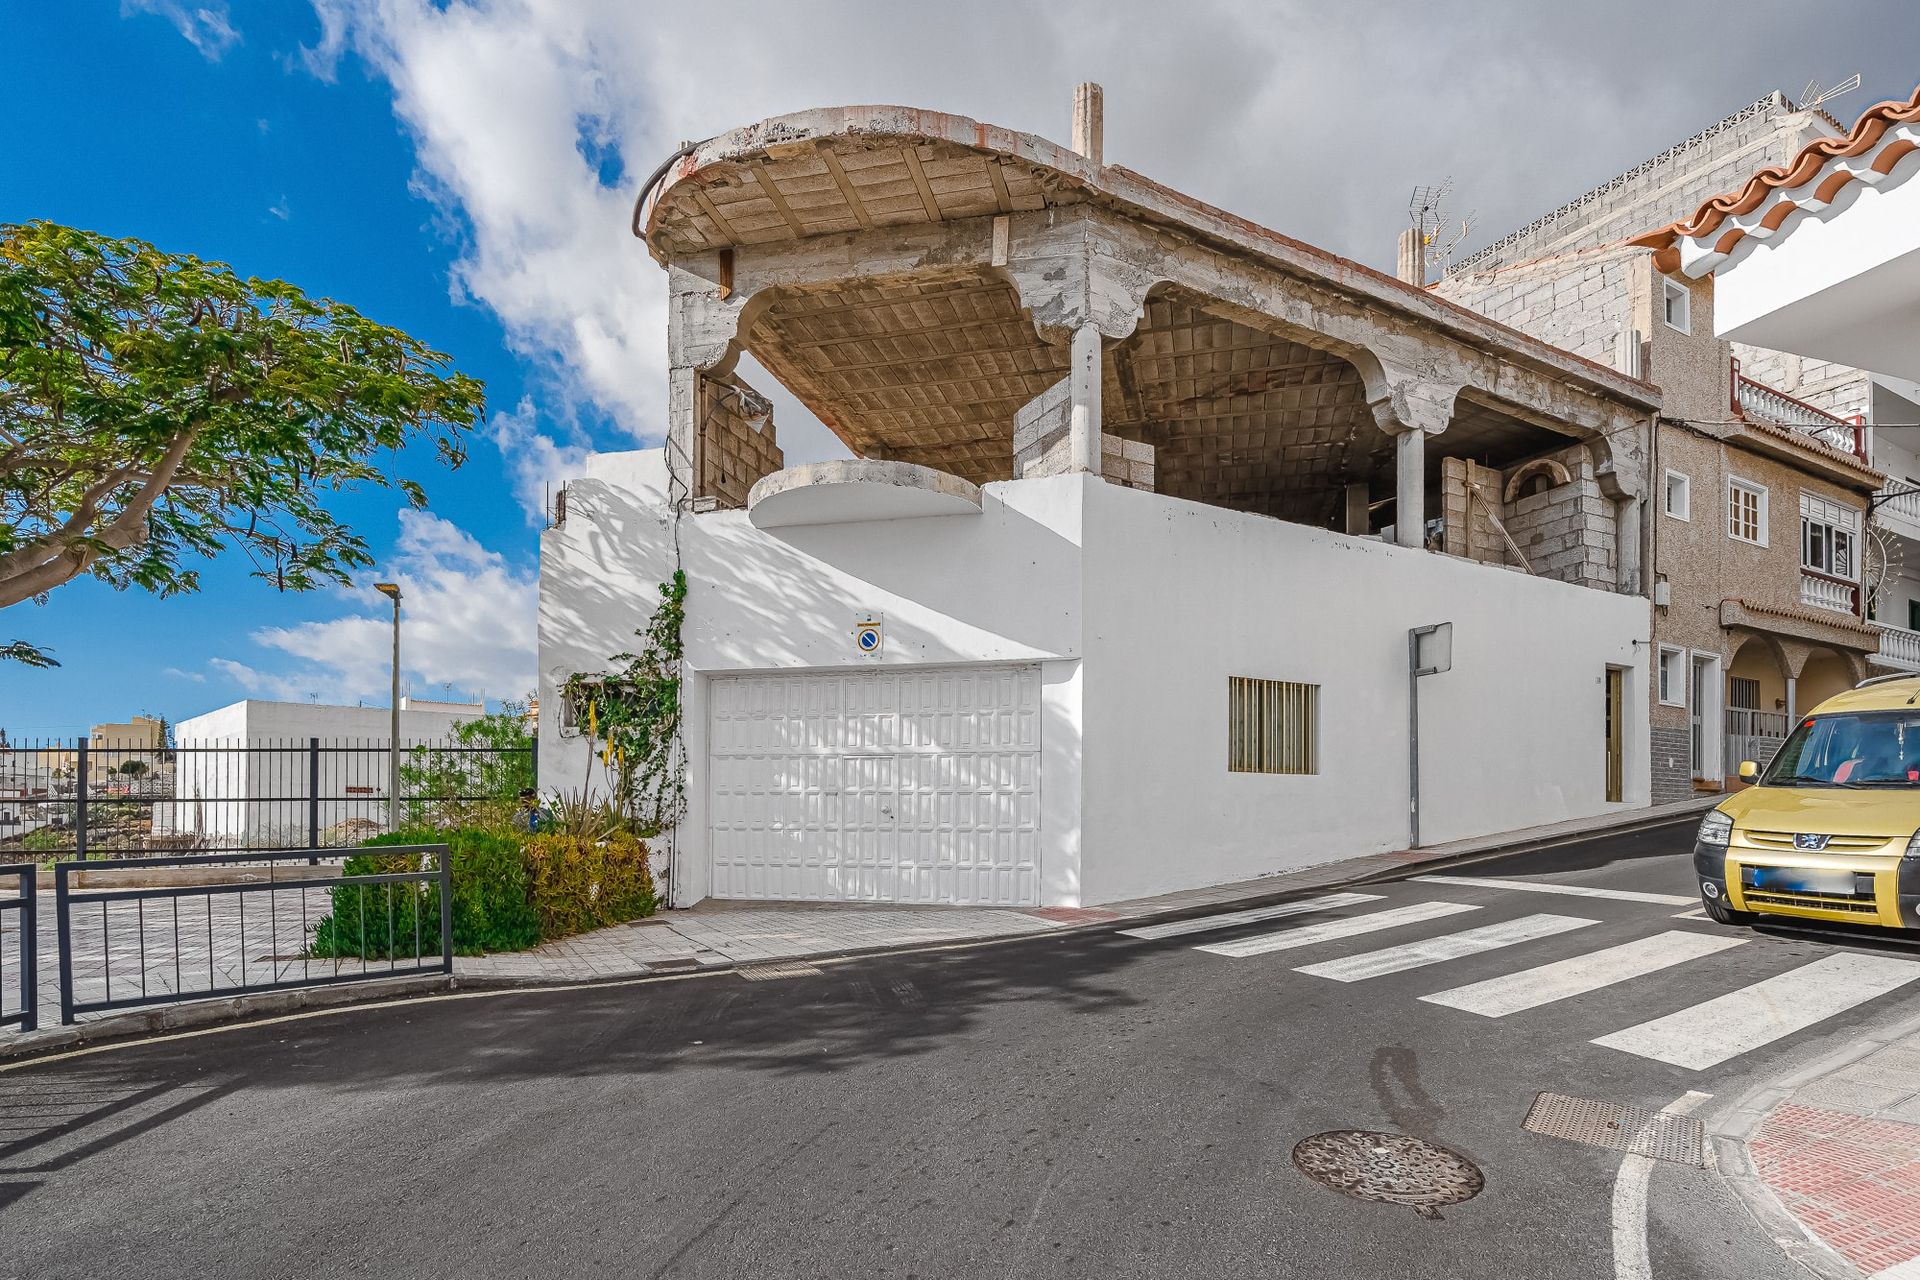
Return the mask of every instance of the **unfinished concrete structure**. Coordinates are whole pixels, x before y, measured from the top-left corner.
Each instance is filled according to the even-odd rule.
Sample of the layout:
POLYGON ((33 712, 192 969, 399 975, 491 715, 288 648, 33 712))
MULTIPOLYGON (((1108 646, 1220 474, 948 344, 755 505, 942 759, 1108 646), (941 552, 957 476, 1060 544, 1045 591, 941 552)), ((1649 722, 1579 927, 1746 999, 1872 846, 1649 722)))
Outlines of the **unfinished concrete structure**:
MULTIPOLYGON (((692 809, 676 839, 676 902, 706 894, 1085 904, 1406 843, 1406 629, 1457 617, 1469 630, 1446 700, 1459 714, 1433 741, 1457 745, 1428 797, 1430 839, 1645 802, 1644 721, 1620 691, 1644 679, 1644 445, 1659 396, 1648 384, 1101 162, 1097 92, 1077 96, 1074 149, 951 115, 894 107, 833 108, 780 117, 689 147, 643 197, 635 227, 669 276, 669 436, 663 458, 604 459, 570 490, 569 524, 543 542, 542 690, 612 653, 675 554, 689 573, 689 713, 705 723, 689 749, 692 809), (871 775, 846 709, 874 698, 898 718, 921 698, 989 701, 987 723, 1012 725, 971 782, 894 744, 871 775), (1306 729, 1312 772, 1251 791, 1235 751, 1266 759, 1231 723, 1244 677, 1312 690, 1331 716, 1306 729), (740 355, 749 353, 848 445, 854 461, 783 472, 770 421, 740 429, 740 355), (939 823, 930 834, 900 817, 910 775, 936 814, 988 802, 991 851, 939 823), (1475 777, 1470 744, 1490 733, 1518 777, 1475 777), (873 651, 845 640, 871 614, 873 651), (778 796, 833 796, 780 811, 778 796)), ((543 722, 543 779, 566 779, 587 757, 543 722)))

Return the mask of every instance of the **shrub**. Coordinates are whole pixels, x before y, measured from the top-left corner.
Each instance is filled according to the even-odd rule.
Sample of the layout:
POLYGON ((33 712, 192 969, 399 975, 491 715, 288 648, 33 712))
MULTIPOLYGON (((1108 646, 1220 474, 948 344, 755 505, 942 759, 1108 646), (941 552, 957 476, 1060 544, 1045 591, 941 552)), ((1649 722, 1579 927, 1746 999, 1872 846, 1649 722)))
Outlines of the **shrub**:
POLYGON ((647 844, 627 831, 614 831, 597 840, 565 833, 535 834, 525 838, 526 866, 541 938, 549 940, 651 915, 658 906, 647 844))
MULTIPOLYGON (((362 847, 446 843, 451 850, 454 951, 463 955, 522 950, 540 941, 540 925, 530 899, 527 860, 516 837, 477 829, 438 831, 421 829, 380 836, 366 842, 362 847)), ((416 922, 423 952, 437 952, 440 924, 438 888, 430 881, 368 885, 344 883, 331 890, 334 910, 317 925, 313 953, 318 956, 384 958, 413 955, 416 922)), ((419 870, 428 861, 423 855, 366 853, 348 859, 342 873, 351 876, 419 870)))

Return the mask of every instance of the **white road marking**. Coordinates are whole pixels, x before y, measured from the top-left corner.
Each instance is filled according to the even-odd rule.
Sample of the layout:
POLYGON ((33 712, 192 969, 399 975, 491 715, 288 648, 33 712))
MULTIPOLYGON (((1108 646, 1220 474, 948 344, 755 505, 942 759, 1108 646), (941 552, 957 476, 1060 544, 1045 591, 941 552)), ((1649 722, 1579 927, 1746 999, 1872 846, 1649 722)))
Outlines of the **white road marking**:
MULTIPOLYGON (((1623 1157, 1616 1179, 1611 1207, 1614 1271, 1616 1280, 1650 1280, 1652 1275, 1648 1247, 1647 1216, 1649 1185, 1655 1161, 1646 1155, 1630 1154, 1623 1157)), ((1678 1115, 1690 1113, 1713 1095, 1691 1091, 1662 1109, 1663 1113, 1678 1115)))
POLYGON ((1703 907, 1696 907, 1689 911, 1675 913, 1674 919, 1705 920, 1709 919, 1703 907))
POLYGON ((1421 997, 1423 1001, 1490 1017, 1501 1017, 1575 996, 1745 944, 1747 937, 1673 930, 1557 962, 1421 997))
POLYGON ((1539 914, 1344 958, 1336 959, 1296 968, 1297 972, 1344 982, 1352 982, 1408 970, 1497 949, 1539 938, 1560 934, 1595 924, 1595 920, 1547 914, 1539 914))
POLYGON ((1477 910, 1475 906, 1442 902, 1431 902, 1373 912, 1354 917, 1302 926, 1284 931, 1221 943, 1198 946, 1196 950, 1237 958, 1296 948, 1477 910))
POLYGON ((1698 899, 1692 896, 1675 895, 1497 878, 1431 874, 1412 878, 1417 882, 1480 887, 1667 905, 1697 905, 1698 899))
POLYGON ((1308 900, 1289 902, 1209 916, 1120 930, 1122 935, 1144 939, 1158 939, 1226 928, 1243 924, 1382 900, 1380 895, 1353 893, 1341 893, 1308 900))
POLYGON ((1596 1039, 1592 1043, 1694 1070, 1713 1066, 1810 1026, 1920 979, 1920 962, 1840 952, 1687 1009, 1596 1039))

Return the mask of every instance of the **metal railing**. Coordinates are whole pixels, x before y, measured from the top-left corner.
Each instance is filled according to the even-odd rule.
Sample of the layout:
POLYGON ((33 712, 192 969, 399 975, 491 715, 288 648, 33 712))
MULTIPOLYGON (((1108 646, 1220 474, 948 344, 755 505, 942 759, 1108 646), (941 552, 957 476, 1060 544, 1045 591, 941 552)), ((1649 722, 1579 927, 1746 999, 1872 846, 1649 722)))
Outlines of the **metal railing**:
POLYGON ((173 1002, 416 975, 453 972, 451 857, 446 845, 412 845, 355 851, 403 869, 319 875, 309 863, 346 857, 340 850, 295 850, 264 857, 254 852, 167 858, 130 858, 59 863, 53 870, 62 1023, 71 1023, 84 1014, 173 1002), (177 872, 188 884, 96 889, 75 888, 72 876, 158 866, 177 872), (278 863, 297 863, 283 879, 278 863))
POLYGON ((0 865, 0 877, 12 877, 13 896, 0 898, 0 1027, 12 1026, 26 1032, 37 1029, 37 932, 36 867, 30 863, 0 865))
MULTIPOLYGON (((311 738, 244 742, 186 741, 176 746, 98 743, 83 739, 0 746, 0 856, 24 854, 81 859, 176 854, 349 847, 390 828, 388 740, 311 738)), ((536 755, 531 746, 496 747, 444 740, 402 741, 400 819, 433 822, 457 818, 448 808, 508 801, 523 788, 537 786, 536 755)))
POLYGON ((1802 566, 1800 588, 1801 604, 1812 608, 1848 614, 1857 613, 1858 584, 1802 566))
POLYGON ((1770 712, 1740 708, 1728 708, 1725 713, 1726 723, 1726 760, 1730 768, 1743 761, 1752 760, 1764 768, 1788 735, 1789 717, 1783 712, 1770 712))
POLYGON ((1878 622, 1869 624, 1875 627, 1879 634, 1878 656, 1885 662, 1912 670, 1920 670, 1920 633, 1909 629, 1878 622))

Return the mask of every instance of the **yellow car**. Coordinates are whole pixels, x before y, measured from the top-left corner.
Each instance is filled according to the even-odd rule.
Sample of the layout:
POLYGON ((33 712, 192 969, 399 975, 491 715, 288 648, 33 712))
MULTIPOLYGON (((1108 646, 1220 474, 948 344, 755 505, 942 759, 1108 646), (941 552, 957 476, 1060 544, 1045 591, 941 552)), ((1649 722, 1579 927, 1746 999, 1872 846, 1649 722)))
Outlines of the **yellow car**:
POLYGON ((1763 771, 1744 761, 1739 774, 1755 784, 1729 797, 1704 817, 1697 836, 1693 863, 1707 914, 1721 923, 1748 924, 1770 916, 1920 930, 1920 675, 1874 679, 1824 702, 1802 717, 1763 771))

